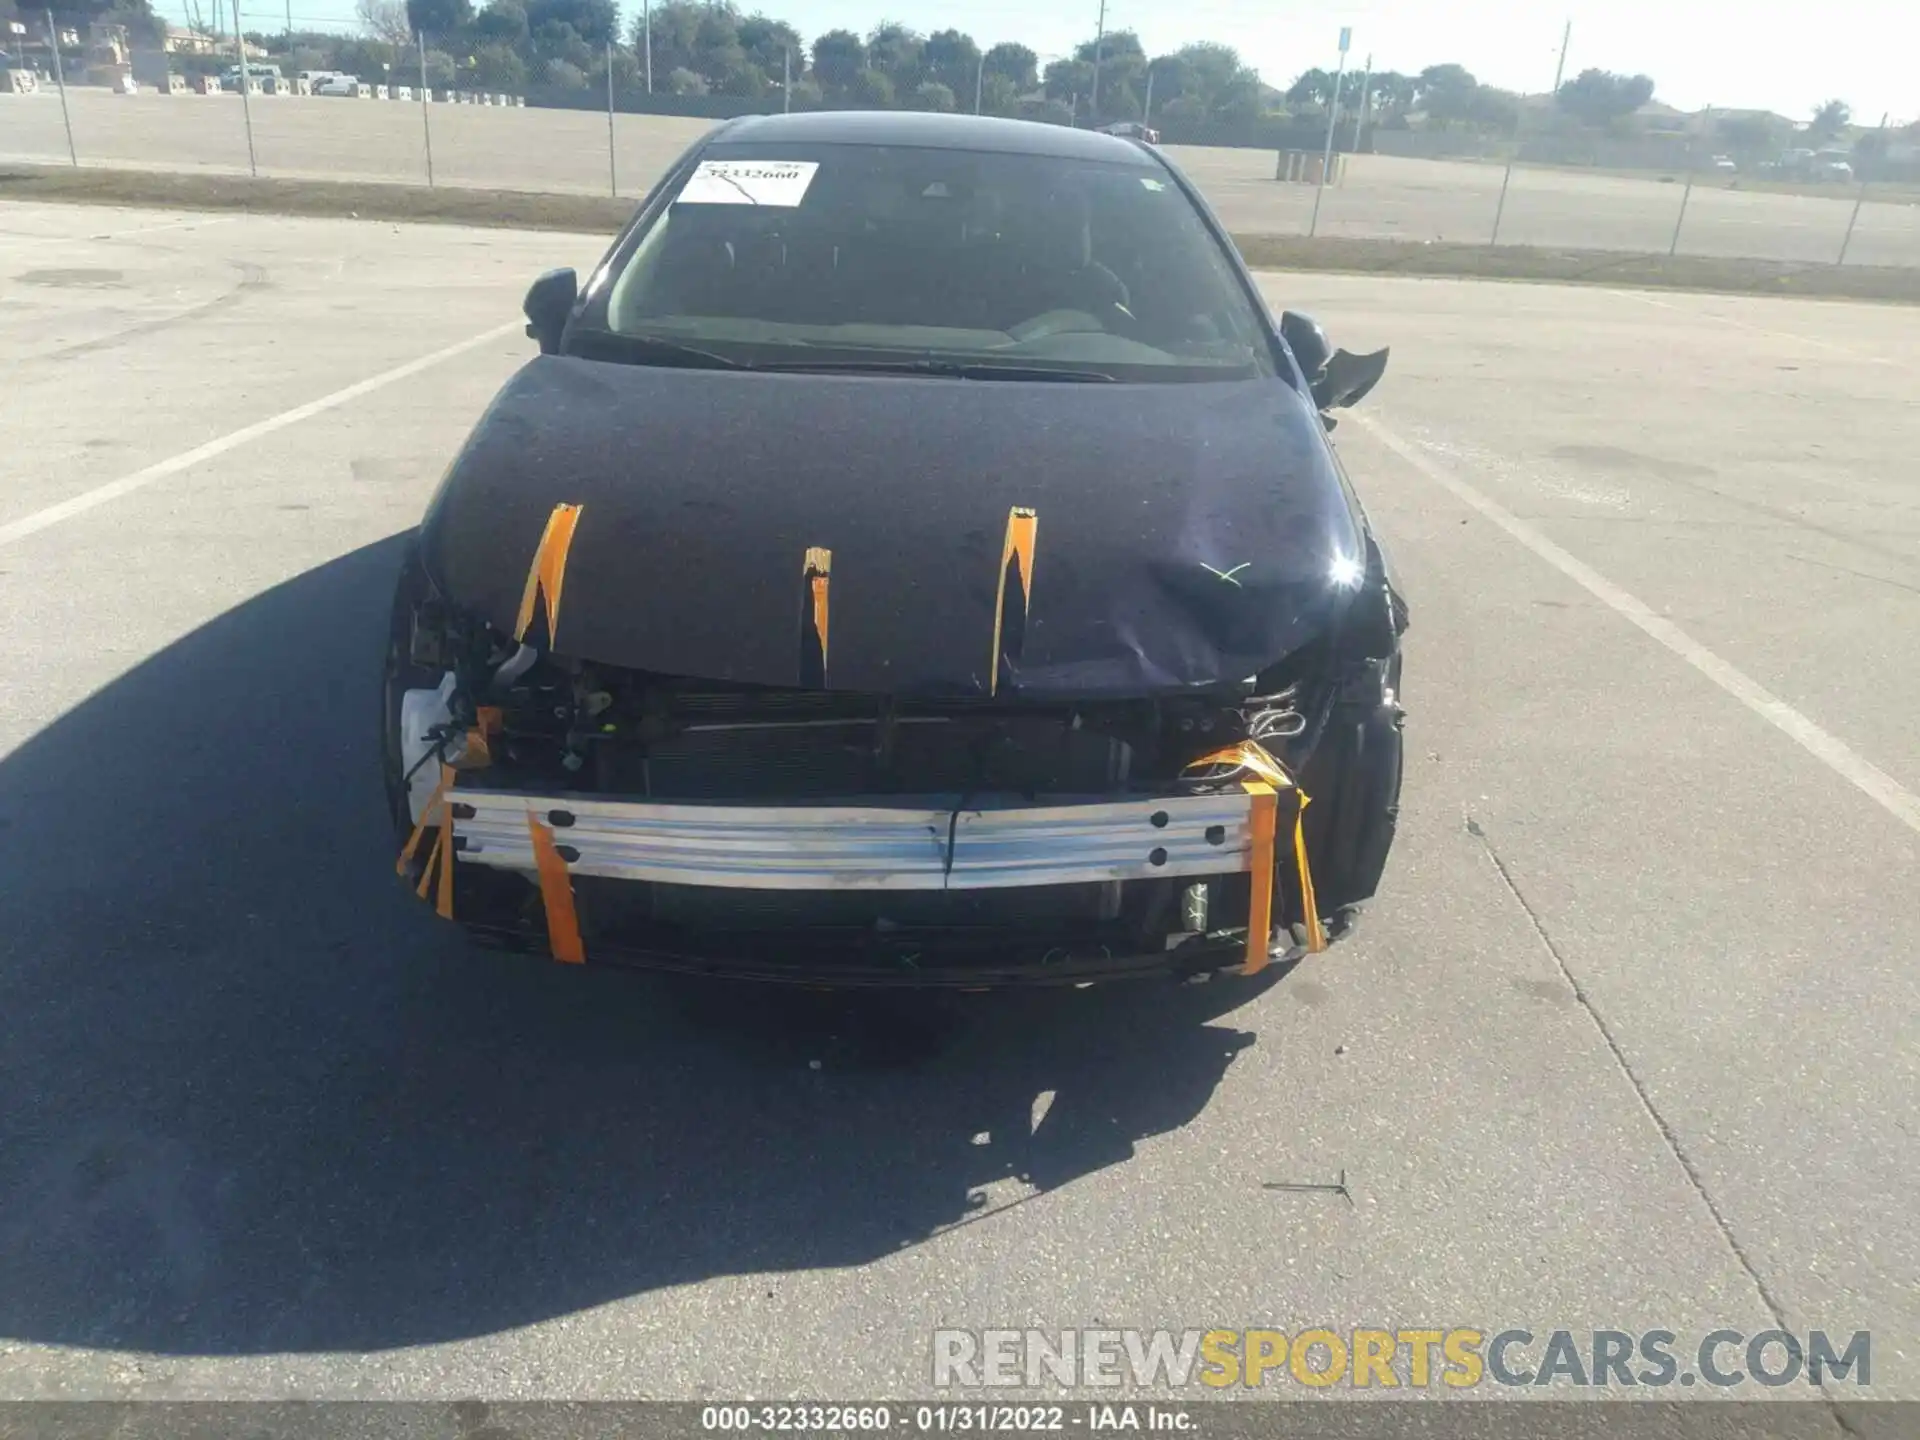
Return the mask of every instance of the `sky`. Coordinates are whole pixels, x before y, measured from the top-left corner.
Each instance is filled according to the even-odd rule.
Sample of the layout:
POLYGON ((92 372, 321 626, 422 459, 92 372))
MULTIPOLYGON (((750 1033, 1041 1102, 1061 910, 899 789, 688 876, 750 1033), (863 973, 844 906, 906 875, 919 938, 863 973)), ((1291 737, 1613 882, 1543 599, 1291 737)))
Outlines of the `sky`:
MULTIPOLYGON (((1107 0, 1107 28, 1136 30, 1150 54, 1202 39, 1233 43, 1266 80, 1283 88, 1305 68, 1335 65, 1340 27, 1354 31, 1347 63, 1413 72, 1448 60, 1463 64, 1483 82, 1525 92, 1550 89, 1565 25, 1572 22, 1566 74, 1591 67, 1652 75, 1658 99, 1682 108, 1762 108, 1803 120, 1824 100, 1838 96, 1852 105, 1857 123, 1872 124, 1889 111, 1895 123, 1920 119, 1920 4, 1912 0, 1827 0, 1819 6, 1755 6, 1711 0, 1357 0, 1107 0)), ((885 19, 924 31, 957 26, 983 43, 1018 39, 1044 56, 1062 54, 1095 33, 1099 0, 776 0, 741 0, 742 10, 765 9, 811 37, 834 27, 866 32, 885 19)), ((340 29, 351 24, 354 0, 290 0, 296 22, 340 29)), ((287 0, 241 0, 247 28, 279 28, 287 0)), ((179 19, 183 0, 156 0, 156 8, 179 19)), ((642 0, 620 0, 625 14, 638 15, 642 0)))

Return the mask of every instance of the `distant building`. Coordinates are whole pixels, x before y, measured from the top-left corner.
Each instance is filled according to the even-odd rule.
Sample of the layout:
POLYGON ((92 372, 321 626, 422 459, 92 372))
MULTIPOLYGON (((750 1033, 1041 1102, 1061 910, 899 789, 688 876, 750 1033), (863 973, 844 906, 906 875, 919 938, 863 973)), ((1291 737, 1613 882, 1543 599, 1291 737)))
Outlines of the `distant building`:
POLYGON ((162 47, 166 53, 188 55, 211 55, 223 53, 232 49, 218 38, 205 32, 168 24, 162 47))

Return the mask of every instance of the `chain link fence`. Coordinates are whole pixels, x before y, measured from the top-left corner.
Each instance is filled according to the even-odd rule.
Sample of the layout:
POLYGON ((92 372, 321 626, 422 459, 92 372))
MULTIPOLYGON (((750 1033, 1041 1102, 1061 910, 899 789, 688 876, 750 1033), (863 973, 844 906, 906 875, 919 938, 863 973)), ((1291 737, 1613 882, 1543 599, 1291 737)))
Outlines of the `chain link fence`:
MULTIPOLYGON (((1882 125, 1872 164, 1855 166, 1830 158, 1725 156, 1713 117, 1686 117, 1691 129, 1617 151, 1600 142, 1569 148, 1563 135, 1520 131, 1489 155, 1419 154, 1421 132, 1363 131, 1336 114, 1333 180, 1322 189, 1319 153, 1296 165, 1271 149, 1168 145, 1167 152, 1190 174, 1232 231, 1245 235, 1317 235, 1425 243, 1486 244, 1862 266, 1920 267, 1920 137, 1894 124, 1882 125)), ((660 107, 628 53, 617 50, 560 105, 526 105, 524 96, 439 85, 423 42, 374 82, 343 95, 293 93, 293 83, 263 84, 246 92, 146 84, 126 93, 67 71, 35 85, 28 70, 0 89, 0 161, 638 197, 715 119, 699 115, 644 113, 660 107)), ((782 108, 778 87, 764 108, 782 108)))

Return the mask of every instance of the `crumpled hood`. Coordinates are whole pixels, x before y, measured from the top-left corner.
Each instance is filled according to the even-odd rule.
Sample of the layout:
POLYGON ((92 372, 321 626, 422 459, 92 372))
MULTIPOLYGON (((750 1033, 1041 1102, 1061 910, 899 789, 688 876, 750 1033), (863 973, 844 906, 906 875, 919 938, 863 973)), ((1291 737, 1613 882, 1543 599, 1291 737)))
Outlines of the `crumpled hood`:
POLYGON ((803 683, 804 631, 817 620, 827 627, 825 682, 833 689, 929 696, 1097 697, 1164 692, 1246 678, 1325 631, 1349 596, 1329 579, 1336 557, 1362 559, 1362 538, 1309 403, 1281 380, 1164 385, 1022 382, 689 370, 543 356, 524 367, 494 400, 435 495, 421 528, 422 559, 445 595, 512 635, 556 505, 581 506, 562 554, 563 589, 551 640, 557 652, 608 664, 707 679, 787 686, 803 683), (996 682, 995 611, 1024 598, 1003 572, 1014 508, 1033 512, 1024 617, 1005 617, 996 682), (807 579, 808 551, 829 551, 830 591, 807 579))

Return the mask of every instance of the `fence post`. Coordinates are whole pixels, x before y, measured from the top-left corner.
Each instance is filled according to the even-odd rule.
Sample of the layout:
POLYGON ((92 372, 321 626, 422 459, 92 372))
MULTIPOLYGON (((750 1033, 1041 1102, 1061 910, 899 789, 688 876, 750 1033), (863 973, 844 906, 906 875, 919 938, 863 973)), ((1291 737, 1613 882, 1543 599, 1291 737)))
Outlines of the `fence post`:
MULTIPOLYGON (((1698 160, 1698 138, 1689 141, 1688 165, 1682 197, 1669 249, 1669 258, 1677 256, 1677 248, 1696 175, 1698 160)), ((1711 119, 1711 106, 1706 106, 1701 113, 1703 131, 1711 119)))
POLYGON ((250 96, 251 68, 246 55, 240 7, 240 0, 234 0, 234 10, 236 25, 235 40, 240 69, 242 103, 248 150, 250 175, 257 178, 257 162, 251 121, 250 96))
POLYGON ((617 198, 617 165, 615 135, 615 87, 613 42, 609 39, 606 46, 607 92, 607 112, 610 194, 617 198))
POLYGON ((1339 57, 1330 95, 1327 133, 1323 157, 1323 166, 1316 189, 1308 233, 1310 239, 1316 235, 1318 217, 1331 166, 1339 108, 1340 87, 1344 72, 1344 64, 1350 41, 1350 29, 1342 28, 1340 35, 1339 57))
MULTIPOLYGON (((1515 160, 1510 158, 1505 168, 1489 243, 1490 247, 1496 246, 1515 160)), ((1562 81, 1571 32, 1571 19, 1565 25, 1550 100, 1557 99, 1562 81)), ((1516 121, 1514 144, 1516 156, 1520 143, 1520 133, 1524 123, 1524 110, 1516 121)))
MULTIPOLYGON (((1867 181, 1863 173, 1856 199, 1836 262, 1836 266, 1844 265, 1851 239, 1866 195, 1867 181)), ((1889 113, 1884 113, 1877 132, 1881 136, 1882 144, 1879 153, 1884 154, 1884 136, 1889 118, 1889 113)))
POLYGON ((427 83, 426 56, 424 32, 417 32, 419 63, 419 84, 422 112, 427 182, 431 189, 435 183, 431 141, 430 112, 430 94, 427 83))
POLYGON ((71 124, 67 93, 65 89, 63 67, 59 51, 59 38, 55 26, 53 12, 48 8, 46 15, 49 44, 54 65, 56 82, 60 97, 64 124, 71 164, 77 168, 77 156, 71 124))

